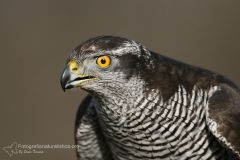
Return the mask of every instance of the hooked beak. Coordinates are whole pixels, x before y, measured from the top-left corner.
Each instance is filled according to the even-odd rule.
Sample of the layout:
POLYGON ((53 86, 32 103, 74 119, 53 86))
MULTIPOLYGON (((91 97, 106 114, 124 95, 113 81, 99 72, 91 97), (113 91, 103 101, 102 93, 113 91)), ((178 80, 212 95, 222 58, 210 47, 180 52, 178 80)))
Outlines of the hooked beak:
POLYGON ((61 76, 60 80, 61 86, 64 92, 66 89, 70 89, 73 88, 78 87, 80 86, 82 82, 92 79, 96 79, 95 77, 87 75, 79 74, 75 73, 74 71, 70 70, 69 66, 67 66, 64 70, 61 76))

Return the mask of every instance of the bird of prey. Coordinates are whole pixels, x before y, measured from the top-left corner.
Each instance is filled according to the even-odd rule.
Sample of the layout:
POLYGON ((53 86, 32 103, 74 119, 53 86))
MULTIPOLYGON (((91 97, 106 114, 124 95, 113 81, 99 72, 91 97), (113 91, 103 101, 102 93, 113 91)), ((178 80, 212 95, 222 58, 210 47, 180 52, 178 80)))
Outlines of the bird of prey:
POLYGON ((64 90, 72 88, 80 88, 87 91, 89 95, 82 103, 79 108, 77 115, 75 133, 76 144, 78 145, 77 154, 78 159, 84 160, 88 159, 105 160, 111 159, 118 160, 136 160, 140 159, 149 160, 157 159, 166 160, 185 160, 189 159, 200 160, 235 160, 240 159, 240 90, 238 86, 223 76, 219 74, 194 66, 186 64, 151 51, 138 42, 124 38, 113 36, 103 36, 90 39, 76 47, 72 52, 67 60, 66 67, 63 72, 61 78, 61 85, 64 90))

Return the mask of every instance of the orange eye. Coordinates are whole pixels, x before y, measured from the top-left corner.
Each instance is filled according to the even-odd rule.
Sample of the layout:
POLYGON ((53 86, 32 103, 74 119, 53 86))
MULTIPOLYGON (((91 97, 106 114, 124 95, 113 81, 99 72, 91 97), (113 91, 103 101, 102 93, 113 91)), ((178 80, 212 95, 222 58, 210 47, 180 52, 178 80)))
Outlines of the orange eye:
POLYGON ((109 67, 109 66, 111 62, 111 60, 109 56, 101 56, 97 58, 97 62, 98 66, 102 68, 106 68, 109 67))

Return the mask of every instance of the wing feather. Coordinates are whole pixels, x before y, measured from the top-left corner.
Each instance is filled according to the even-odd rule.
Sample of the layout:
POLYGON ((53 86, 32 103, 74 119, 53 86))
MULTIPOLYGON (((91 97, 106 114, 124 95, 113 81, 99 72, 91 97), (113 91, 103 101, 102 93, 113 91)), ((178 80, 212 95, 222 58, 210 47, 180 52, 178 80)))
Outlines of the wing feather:
POLYGON ((227 85, 221 85, 220 90, 216 91, 211 97, 209 100, 209 102, 207 114, 207 123, 210 130, 217 139, 226 147, 236 154, 236 155, 240 160, 240 94, 239 90, 231 87, 227 85))

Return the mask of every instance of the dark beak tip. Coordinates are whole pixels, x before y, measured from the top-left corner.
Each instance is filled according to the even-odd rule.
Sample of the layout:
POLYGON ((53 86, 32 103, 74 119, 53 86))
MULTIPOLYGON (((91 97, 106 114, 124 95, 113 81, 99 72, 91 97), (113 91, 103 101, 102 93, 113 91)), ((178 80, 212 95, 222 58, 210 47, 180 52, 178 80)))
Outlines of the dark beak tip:
POLYGON ((68 83, 70 75, 68 67, 66 67, 62 73, 60 80, 60 83, 62 88, 65 93, 66 90, 66 84, 68 83))
POLYGON ((66 91, 65 87, 61 82, 61 87, 64 92, 66 91))
POLYGON ((65 86, 64 81, 62 75, 60 79, 60 84, 63 91, 65 92, 65 86))

